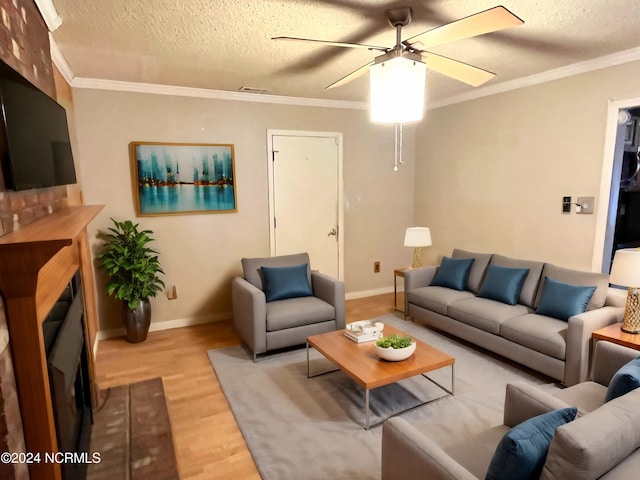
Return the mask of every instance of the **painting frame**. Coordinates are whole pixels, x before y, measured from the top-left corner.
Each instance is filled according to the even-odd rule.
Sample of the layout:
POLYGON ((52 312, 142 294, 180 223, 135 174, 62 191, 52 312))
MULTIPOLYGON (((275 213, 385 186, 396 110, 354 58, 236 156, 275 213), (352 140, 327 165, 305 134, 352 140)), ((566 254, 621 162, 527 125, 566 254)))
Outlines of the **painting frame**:
POLYGON ((237 194, 234 144, 150 142, 132 141, 129 145, 132 185, 136 215, 140 217, 151 216, 222 213, 237 213, 237 194))

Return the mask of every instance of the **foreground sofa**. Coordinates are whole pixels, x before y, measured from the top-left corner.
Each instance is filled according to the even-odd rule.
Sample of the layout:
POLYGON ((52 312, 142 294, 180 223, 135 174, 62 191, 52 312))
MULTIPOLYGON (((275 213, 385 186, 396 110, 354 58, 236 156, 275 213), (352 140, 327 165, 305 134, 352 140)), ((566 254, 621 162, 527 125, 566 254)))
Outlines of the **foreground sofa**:
POLYGON ((624 296, 610 295, 608 275, 568 269, 547 263, 509 258, 501 255, 476 253, 455 249, 451 258, 473 260, 461 290, 432 284, 440 268, 435 266, 412 269, 405 273, 405 312, 416 321, 449 333, 487 349, 558 380, 566 385, 573 385, 587 379, 588 374, 592 332, 607 325, 621 321, 624 313, 624 296), (595 288, 585 312, 562 319, 540 313, 539 308, 547 277, 549 292, 553 284, 567 284, 595 288), (479 296, 489 269, 496 271, 500 268, 526 270, 526 275, 513 304, 479 296))
POLYGON ((640 466, 640 388, 604 403, 608 383, 619 367, 635 357, 639 352, 607 342, 598 342, 596 346, 594 380, 565 389, 554 394, 523 382, 507 385, 503 424, 478 433, 453 445, 439 446, 426 433, 418 430, 402 417, 394 417, 383 424, 382 447, 382 480, 443 479, 471 480, 484 479, 499 442, 510 429, 530 418, 548 412, 574 406, 578 407, 578 418, 556 430, 543 466, 541 479, 590 479, 625 480, 637 477, 640 466))

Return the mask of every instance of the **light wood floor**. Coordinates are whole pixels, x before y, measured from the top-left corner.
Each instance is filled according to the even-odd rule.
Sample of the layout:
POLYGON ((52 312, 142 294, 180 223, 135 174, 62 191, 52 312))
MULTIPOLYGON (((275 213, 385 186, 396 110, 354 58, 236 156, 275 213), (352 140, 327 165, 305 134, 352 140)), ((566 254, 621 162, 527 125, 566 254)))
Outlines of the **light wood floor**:
MULTIPOLYGON (((206 350, 241 344, 230 320, 202 325, 149 333, 147 340, 140 344, 129 344, 122 338, 104 340, 99 343, 96 365, 98 387, 102 389, 162 376, 172 428, 180 479, 261 479, 235 421, 206 354, 206 350)), ((347 322, 376 317, 394 311, 393 294, 346 301, 347 322)), ((400 294, 397 301, 402 304, 400 294)))

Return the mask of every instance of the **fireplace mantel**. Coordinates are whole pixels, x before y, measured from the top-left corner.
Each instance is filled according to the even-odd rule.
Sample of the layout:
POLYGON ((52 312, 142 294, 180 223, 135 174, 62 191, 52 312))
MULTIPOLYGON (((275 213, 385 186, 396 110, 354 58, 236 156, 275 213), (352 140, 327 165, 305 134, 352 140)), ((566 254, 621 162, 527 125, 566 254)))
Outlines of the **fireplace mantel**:
POLYGON ((93 380, 93 348, 98 324, 91 256, 86 229, 89 222, 99 213, 103 206, 77 206, 64 209, 42 218, 16 231, 0 237, 0 288, 5 302, 6 314, 27 452, 41 454, 41 462, 29 465, 31 480, 61 480, 61 473, 59 464, 44 462, 44 454, 58 451, 43 336, 42 323, 68 283, 79 268, 81 273, 85 306, 85 328, 90 355, 90 373, 93 380))

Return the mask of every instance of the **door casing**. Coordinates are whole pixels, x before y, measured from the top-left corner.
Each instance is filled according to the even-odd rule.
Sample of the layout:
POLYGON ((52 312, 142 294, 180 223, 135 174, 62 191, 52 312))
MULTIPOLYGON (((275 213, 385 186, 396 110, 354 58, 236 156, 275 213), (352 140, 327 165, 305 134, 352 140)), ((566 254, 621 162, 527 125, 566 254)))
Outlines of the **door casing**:
POLYGON ((276 255, 275 232, 275 191, 274 193, 273 136, 315 137, 334 138, 337 146, 338 175, 337 196, 336 202, 337 208, 337 216, 338 272, 338 279, 344 281, 344 191, 343 168, 343 134, 339 132, 305 131, 267 129, 267 145, 268 149, 267 153, 268 175, 269 209, 269 222, 270 256, 276 255))

